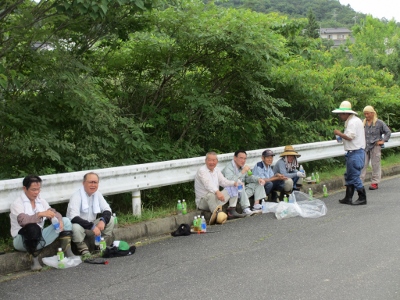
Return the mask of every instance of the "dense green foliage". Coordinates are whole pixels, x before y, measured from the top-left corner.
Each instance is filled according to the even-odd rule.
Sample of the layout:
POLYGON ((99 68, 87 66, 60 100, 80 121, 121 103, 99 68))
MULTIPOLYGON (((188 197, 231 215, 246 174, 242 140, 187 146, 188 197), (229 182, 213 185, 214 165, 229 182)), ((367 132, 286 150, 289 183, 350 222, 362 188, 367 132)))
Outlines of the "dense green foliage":
MULTIPOLYGON (((333 139, 333 128, 342 126, 331 111, 348 98, 359 113, 365 105, 374 105, 383 119, 395 130, 399 128, 400 120, 394 113, 399 107, 400 30, 397 24, 368 17, 354 25, 354 42, 337 49, 331 49, 313 35, 317 23, 333 9, 346 12, 346 25, 355 12, 336 1, 298 1, 290 5, 285 1, 264 1, 264 8, 255 12, 256 2, 238 2, 239 9, 195 1, 172 4, 138 0, 78 0, 74 1, 44 0, 38 3, 22 0, 1 2, 0 17, 0 178, 15 178, 31 173, 48 174, 166 160, 204 155, 206 151, 231 152, 241 148, 248 150, 333 139), (291 16, 276 13, 278 5, 285 14, 291 9, 291 16)), ((176 192, 146 191, 146 204, 176 192)), ((178 193, 189 192, 186 186, 178 193)))

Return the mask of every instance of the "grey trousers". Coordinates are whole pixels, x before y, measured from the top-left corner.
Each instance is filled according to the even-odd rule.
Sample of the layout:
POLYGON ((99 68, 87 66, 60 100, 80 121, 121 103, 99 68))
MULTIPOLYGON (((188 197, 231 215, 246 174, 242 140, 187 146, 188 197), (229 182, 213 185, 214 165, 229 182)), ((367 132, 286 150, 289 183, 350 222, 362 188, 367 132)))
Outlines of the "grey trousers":
POLYGON ((220 205, 224 205, 225 203, 229 202, 229 207, 236 207, 238 197, 230 197, 230 196, 226 190, 224 189, 222 192, 224 196, 224 201, 220 201, 216 196, 214 193, 209 193, 205 195, 207 196, 202 197, 199 202, 198 207, 200 210, 204 210, 212 212, 216 209, 216 207, 220 205))
POLYGON ((362 182, 364 182, 369 162, 371 162, 372 172, 371 184, 372 183, 379 184, 381 179, 381 146, 379 145, 375 145, 372 150, 368 151, 365 152, 365 162, 363 170, 362 168, 360 179, 361 178, 362 182))
MULTIPOLYGON (((72 223, 72 241, 75 243, 79 243, 84 241, 86 235, 85 230, 83 227, 78 224, 74 223, 73 225, 72 223)), ((111 236, 114 228, 114 219, 112 216, 108 224, 106 224, 105 228, 101 233, 102 236, 111 236)), ((97 225, 100 220, 101 219, 97 219, 93 222, 95 226, 96 225, 97 225)))

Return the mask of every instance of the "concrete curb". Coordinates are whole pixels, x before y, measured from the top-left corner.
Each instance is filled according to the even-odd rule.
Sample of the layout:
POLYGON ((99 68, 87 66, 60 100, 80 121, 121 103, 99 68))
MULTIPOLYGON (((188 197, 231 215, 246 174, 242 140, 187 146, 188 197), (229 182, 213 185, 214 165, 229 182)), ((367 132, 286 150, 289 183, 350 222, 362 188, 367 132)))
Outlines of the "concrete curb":
MULTIPOLYGON (((189 212, 187 215, 177 215, 134 224, 128 227, 117 228, 114 232, 116 240, 123 240, 131 244, 133 244, 139 240, 145 238, 150 238, 164 235, 176 230, 179 225, 183 223, 191 224, 194 216, 200 214, 200 211, 189 212)), ((18 251, 0 255, 0 275, 6 275, 12 273, 31 269, 30 268, 30 258, 28 254, 24 252, 16 252, 18 251)), ((312 188, 314 194, 322 194, 322 187, 324 183, 327 187, 329 191, 335 191, 344 188, 344 183, 342 178, 331 178, 333 179, 319 184, 304 184, 301 190, 306 193, 308 192, 308 188, 312 188)), ((382 169, 382 178, 400 174, 400 165, 396 165, 382 169)), ((58 245, 57 241, 44 249, 39 257, 41 258, 55 255, 58 245)), ((371 172, 368 172, 365 181, 369 182, 371 178, 371 172)))

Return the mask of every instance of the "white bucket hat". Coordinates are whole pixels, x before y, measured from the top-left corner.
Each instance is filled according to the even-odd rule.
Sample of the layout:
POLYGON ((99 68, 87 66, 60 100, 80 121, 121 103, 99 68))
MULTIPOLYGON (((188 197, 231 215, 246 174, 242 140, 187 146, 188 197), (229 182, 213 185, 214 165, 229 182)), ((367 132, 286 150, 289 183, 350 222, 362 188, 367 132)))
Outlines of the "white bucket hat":
POLYGON ((356 114, 357 116, 357 112, 353 111, 352 108, 351 103, 348 101, 343 101, 338 109, 333 110, 332 113, 343 113, 356 114))

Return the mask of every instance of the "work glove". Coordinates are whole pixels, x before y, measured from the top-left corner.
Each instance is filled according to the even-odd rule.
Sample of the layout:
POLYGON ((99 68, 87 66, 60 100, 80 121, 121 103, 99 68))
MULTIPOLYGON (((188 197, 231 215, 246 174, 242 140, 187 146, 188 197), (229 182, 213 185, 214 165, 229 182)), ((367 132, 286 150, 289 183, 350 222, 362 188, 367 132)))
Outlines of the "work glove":
POLYGON ((306 177, 305 173, 304 173, 300 171, 297 172, 297 177, 301 178, 305 178, 306 177))

